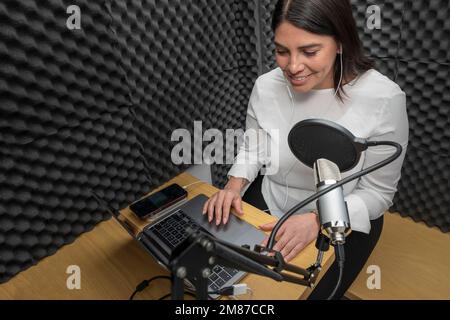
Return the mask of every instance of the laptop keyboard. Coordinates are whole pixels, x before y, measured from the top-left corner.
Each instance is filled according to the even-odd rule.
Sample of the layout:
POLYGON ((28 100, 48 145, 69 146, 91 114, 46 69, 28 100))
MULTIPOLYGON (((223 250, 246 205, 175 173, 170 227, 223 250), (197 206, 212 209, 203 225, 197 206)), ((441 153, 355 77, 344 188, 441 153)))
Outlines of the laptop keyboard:
MULTIPOLYGON (((161 240, 172 250, 187 238, 189 234, 184 230, 188 227, 195 231, 199 230, 201 228, 194 220, 181 210, 179 210, 173 214, 148 228, 145 232, 150 238, 152 237, 151 233, 153 233, 161 240)), ((221 288, 234 276, 239 272, 239 270, 218 265, 214 265, 211 276, 209 277, 208 286, 210 290, 215 291, 221 288)))
POLYGON ((188 235, 185 231, 186 228, 190 227, 193 231, 197 231, 200 227, 194 220, 183 212, 184 211, 179 210, 165 219, 149 228, 151 230, 172 250, 176 247, 188 237, 188 235))
POLYGON ((211 276, 209 277, 208 284, 209 288, 213 291, 215 291, 223 287, 226 282, 239 272, 237 269, 229 268, 218 265, 214 265, 211 276))

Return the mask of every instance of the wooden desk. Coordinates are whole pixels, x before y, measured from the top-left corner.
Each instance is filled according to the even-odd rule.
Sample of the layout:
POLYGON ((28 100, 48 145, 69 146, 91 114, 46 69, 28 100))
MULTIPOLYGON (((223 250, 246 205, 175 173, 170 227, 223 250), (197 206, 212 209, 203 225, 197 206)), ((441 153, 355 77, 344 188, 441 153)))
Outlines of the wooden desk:
MULTIPOLYGON (((99 224, 91 231, 83 234, 72 244, 64 246, 55 254, 42 260, 36 265, 20 273, 5 284, 0 285, 0 299, 128 299, 138 283, 155 275, 169 275, 167 271, 157 264, 129 235, 113 218, 99 224), (81 272, 81 289, 68 290, 66 283, 70 275, 65 272, 70 265, 79 265, 81 272)), ((253 291, 253 296, 242 296, 243 299, 296 299, 305 298, 310 294, 310 289, 297 285, 283 282, 279 282, 259 276, 250 274, 243 279, 253 291)), ((135 299, 156 299, 170 292, 170 285, 168 280, 158 280, 136 296, 135 299)), ((243 208, 245 213, 243 219, 256 226, 273 220, 274 218, 251 206, 244 203, 243 208)), ((317 252, 312 242, 292 263, 306 268, 315 261, 317 252)), ((189 199, 201 193, 210 196, 218 190, 207 183, 198 183, 187 187, 189 199)), ((182 173, 159 188, 175 182, 184 186, 199 180, 188 174, 182 173)), ((130 222, 136 229, 140 229, 146 224, 133 216, 127 207, 121 211, 122 217, 130 222)), ((320 275, 324 274, 333 261, 333 254, 330 249, 325 255, 323 263, 324 267, 320 275)))

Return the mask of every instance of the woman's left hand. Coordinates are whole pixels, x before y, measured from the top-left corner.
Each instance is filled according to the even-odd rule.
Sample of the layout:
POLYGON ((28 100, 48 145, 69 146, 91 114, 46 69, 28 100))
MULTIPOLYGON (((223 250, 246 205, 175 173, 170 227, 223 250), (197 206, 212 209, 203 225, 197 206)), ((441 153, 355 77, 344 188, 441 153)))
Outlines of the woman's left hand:
MULTIPOLYGON (((307 213, 290 217, 281 227, 277 233, 275 240, 277 241, 273 248, 276 251, 280 251, 286 261, 290 261, 312 241, 317 238, 320 227, 317 215, 311 212, 312 213, 307 213)), ((259 226, 263 231, 271 231, 274 227, 277 221, 276 221, 259 226)), ((268 236, 262 243, 263 246, 267 246, 268 236)))

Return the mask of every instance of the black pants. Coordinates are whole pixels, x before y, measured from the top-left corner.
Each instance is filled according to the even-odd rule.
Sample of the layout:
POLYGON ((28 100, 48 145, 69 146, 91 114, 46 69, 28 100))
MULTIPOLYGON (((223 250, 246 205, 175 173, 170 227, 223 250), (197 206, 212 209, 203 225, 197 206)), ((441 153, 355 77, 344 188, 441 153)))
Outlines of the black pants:
MULTIPOLYGON (((345 251, 345 261, 343 277, 341 285, 333 299, 341 299, 358 275, 364 266, 377 243, 381 234, 383 223, 383 215, 379 218, 371 221, 371 230, 369 234, 354 231, 346 238, 345 251)), ((332 292, 338 280, 339 270, 336 262, 334 262, 325 274, 312 292, 308 299, 313 300, 320 300, 327 299, 332 292)), ((262 175, 259 175, 257 179, 250 185, 243 197, 243 201, 247 202, 261 210, 267 210, 268 208, 261 193, 262 175)))

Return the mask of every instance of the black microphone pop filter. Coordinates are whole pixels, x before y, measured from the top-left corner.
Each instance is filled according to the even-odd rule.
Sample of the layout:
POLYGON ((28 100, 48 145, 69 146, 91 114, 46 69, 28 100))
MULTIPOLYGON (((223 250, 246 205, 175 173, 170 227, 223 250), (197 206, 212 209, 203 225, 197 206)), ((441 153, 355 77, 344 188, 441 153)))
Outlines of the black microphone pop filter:
POLYGON ((309 119, 298 122, 291 130, 288 136, 288 144, 293 154, 304 164, 312 168, 316 160, 324 158, 335 163, 341 172, 347 171, 356 166, 360 158, 361 152, 367 149, 367 142, 363 139, 355 138, 350 131, 336 123, 327 120, 319 119, 309 119))

